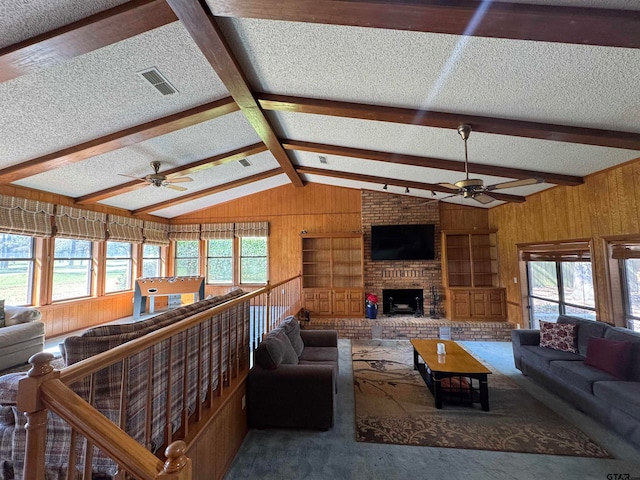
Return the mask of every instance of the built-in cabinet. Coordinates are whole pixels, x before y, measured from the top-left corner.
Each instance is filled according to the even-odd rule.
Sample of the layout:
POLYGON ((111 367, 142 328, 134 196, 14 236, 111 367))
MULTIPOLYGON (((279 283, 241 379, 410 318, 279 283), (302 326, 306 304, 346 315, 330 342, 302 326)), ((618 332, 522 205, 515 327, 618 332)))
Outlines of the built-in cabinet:
POLYGON ((340 234, 301 234, 302 250, 302 275, 304 308, 315 315, 339 316, 364 316, 363 238, 362 234, 340 234))
POLYGON ((475 230, 471 231, 442 231, 442 260, 443 280, 445 291, 445 303, 447 319, 455 320, 494 320, 499 321, 506 320, 506 290, 499 287, 497 245, 497 234, 495 230, 475 230))

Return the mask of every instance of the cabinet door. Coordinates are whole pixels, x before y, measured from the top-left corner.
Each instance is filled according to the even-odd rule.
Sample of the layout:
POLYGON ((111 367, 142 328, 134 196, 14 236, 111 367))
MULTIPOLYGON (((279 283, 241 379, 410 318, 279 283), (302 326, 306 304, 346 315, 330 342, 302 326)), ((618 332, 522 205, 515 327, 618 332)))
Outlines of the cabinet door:
POLYGON ((318 314, 325 315, 330 315, 332 311, 331 309, 332 305, 331 298, 331 290, 317 290, 317 296, 318 314))
POLYGON ((348 311, 348 305, 349 301, 348 296, 348 290, 334 290, 333 303, 333 315, 347 315, 348 311))
POLYGON ((473 291, 473 289, 470 293, 471 311, 471 316, 481 318, 488 316, 488 299, 489 295, 488 292, 480 290, 481 291, 473 291))
POLYGON ((352 316, 360 316, 364 315, 364 294, 362 290, 349 290, 348 295, 348 314, 352 316))
POLYGON ((506 307, 505 290, 494 290, 487 292, 487 317, 493 319, 506 319, 506 307))
POLYGON ((451 317, 452 319, 467 318, 471 317, 471 305, 469 291, 465 290, 456 291, 450 291, 451 299, 451 309, 452 307, 451 317))
POLYGON ((318 307, 316 298, 316 290, 304 289, 303 292, 303 308, 307 310, 312 313, 318 313, 318 307))

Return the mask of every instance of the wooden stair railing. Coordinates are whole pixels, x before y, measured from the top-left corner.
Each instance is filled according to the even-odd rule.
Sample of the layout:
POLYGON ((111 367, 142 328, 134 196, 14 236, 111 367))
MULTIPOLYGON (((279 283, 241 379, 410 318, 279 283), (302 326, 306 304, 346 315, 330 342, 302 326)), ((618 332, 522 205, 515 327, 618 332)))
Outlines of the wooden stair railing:
MULTIPOLYGON (((291 278, 246 294, 101 353, 58 371, 50 365, 54 355, 44 352, 32 356, 30 360, 32 367, 27 376, 20 380, 17 399, 17 408, 25 413, 27 419, 24 479, 45 479, 45 453, 47 434, 48 411, 55 413, 72 428, 71 445, 75 445, 76 434, 86 438, 85 451, 92 452, 94 445, 122 468, 115 478, 134 478, 142 480, 189 480, 193 477, 191 460, 186 456, 187 446, 184 440, 171 441, 171 435, 164 453, 167 459, 164 463, 154 454, 127 434, 120 428, 67 386, 120 361, 127 362, 130 357, 192 328, 209 318, 222 313, 248 301, 253 309, 253 332, 267 332, 286 316, 297 314, 301 306, 301 275, 291 278)), ((257 337, 249 340, 249 345, 237 345, 234 359, 230 342, 226 360, 226 378, 222 378, 222 362, 219 368, 218 396, 224 395, 231 378, 240 378, 241 363, 244 370, 249 368, 249 358, 261 340, 257 337)), ((73 446, 68 455, 67 478, 75 480, 76 452, 73 446)), ((84 478, 91 479, 92 457, 90 452, 84 456, 84 478)), ((197 405, 195 421, 199 421, 202 405, 197 405)), ((190 418, 184 418, 185 435, 190 418)), ((222 361, 222 342, 218 352, 222 361)), ((236 325, 235 339, 237 343, 238 334, 236 325)))

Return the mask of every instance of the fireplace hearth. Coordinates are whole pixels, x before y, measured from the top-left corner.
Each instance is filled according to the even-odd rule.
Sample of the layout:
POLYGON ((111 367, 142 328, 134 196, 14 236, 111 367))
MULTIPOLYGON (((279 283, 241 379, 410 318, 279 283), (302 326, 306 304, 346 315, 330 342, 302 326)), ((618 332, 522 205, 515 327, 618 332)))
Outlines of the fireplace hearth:
POLYGON ((383 289, 383 314, 388 315, 405 315, 422 316, 424 312, 423 299, 423 289, 383 289))

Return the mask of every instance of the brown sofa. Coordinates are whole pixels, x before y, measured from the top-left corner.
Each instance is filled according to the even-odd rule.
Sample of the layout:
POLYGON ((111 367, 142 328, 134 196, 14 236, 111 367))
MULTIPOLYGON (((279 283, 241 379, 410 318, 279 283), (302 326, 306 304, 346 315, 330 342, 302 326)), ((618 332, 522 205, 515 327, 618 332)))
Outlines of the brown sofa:
POLYGON ((305 428, 326 430, 334 426, 335 396, 337 392, 338 363, 337 330, 301 330, 298 321, 293 317, 288 317, 276 328, 267 334, 256 350, 254 356, 254 365, 248 374, 247 389, 248 426, 255 428, 278 427, 305 428))

